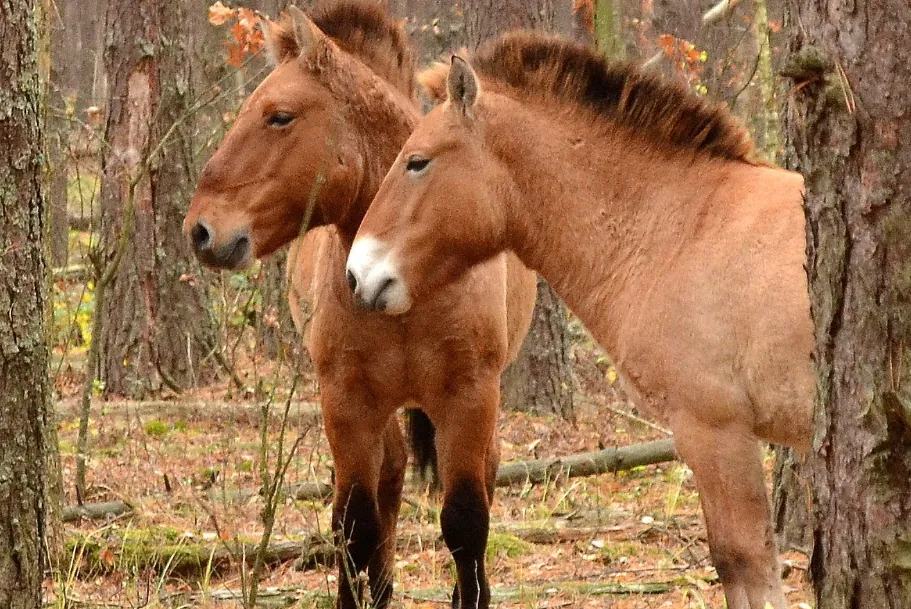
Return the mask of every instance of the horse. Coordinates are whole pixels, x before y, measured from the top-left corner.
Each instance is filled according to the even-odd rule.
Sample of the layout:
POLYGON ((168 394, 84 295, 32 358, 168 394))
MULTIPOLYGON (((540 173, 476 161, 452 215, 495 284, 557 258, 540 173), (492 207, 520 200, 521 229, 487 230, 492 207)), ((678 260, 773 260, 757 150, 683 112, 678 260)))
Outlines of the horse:
MULTIPOLYGON (((501 371, 516 355, 530 323, 536 295, 536 276, 511 255, 496 256, 468 271, 457 282, 403 316, 392 318, 356 308, 343 269, 356 231, 385 174, 419 118, 412 53, 399 25, 374 3, 343 1, 327 5, 310 16, 291 7, 291 20, 268 24, 264 33, 275 68, 245 102, 223 142, 203 168, 183 228, 198 259, 212 268, 241 268, 291 242, 305 229, 317 228, 295 244, 289 256, 292 307, 314 297, 306 341, 319 383, 323 420, 336 470, 332 525, 340 551, 337 606, 343 609, 361 607, 368 591, 375 607, 388 607, 392 593, 396 526, 407 459, 405 441, 395 416, 398 409, 419 407, 435 428, 434 446, 412 435, 418 459, 431 457, 435 445, 442 488, 441 526, 444 540, 453 554, 458 574, 454 598, 469 607, 489 595, 482 562, 499 453, 495 431, 501 371), (369 591, 359 574, 366 571, 369 591)), ((306 320, 298 308, 296 324, 302 328, 306 320)))
POLYGON ((613 65, 587 47, 534 33, 516 33, 495 40, 471 56, 433 67, 421 77, 448 99, 421 120, 391 167, 356 236, 345 268, 360 306, 400 316, 442 291, 471 267, 510 249, 552 285, 613 358, 640 408, 671 426, 679 455, 692 470, 704 513, 711 555, 730 609, 786 608, 761 459, 760 440, 809 449, 814 385, 811 361, 813 334, 806 277, 802 176, 758 161, 748 136, 726 110, 632 65, 613 65))

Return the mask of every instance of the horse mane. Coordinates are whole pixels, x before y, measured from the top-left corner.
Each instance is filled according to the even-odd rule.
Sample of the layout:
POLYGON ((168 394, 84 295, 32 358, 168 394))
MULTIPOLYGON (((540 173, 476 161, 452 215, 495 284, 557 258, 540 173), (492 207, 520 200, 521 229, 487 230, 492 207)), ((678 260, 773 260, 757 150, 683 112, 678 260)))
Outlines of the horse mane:
MULTIPOLYGON (((535 32, 515 32, 503 36, 480 47, 470 60, 485 86, 514 95, 553 100, 587 109, 652 141, 725 159, 761 164, 754 156, 755 150, 747 131, 740 126, 725 107, 710 103, 679 84, 669 82, 634 65, 608 63, 603 56, 580 44, 535 32)), ((440 66, 434 66, 420 77, 424 84, 436 89, 440 86, 440 66)))
MULTIPOLYGON (((310 17, 320 30, 330 38, 343 50, 359 59, 376 74, 410 98, 413 94, 415 77, 415 60, 405 32, 393 18, 377 3, 366 0, 337 0, 324 3, 311 13, 310 17)), ((297 49, 293 26, 288 19, 274 25, 272 36, 280 47, 297 49)))

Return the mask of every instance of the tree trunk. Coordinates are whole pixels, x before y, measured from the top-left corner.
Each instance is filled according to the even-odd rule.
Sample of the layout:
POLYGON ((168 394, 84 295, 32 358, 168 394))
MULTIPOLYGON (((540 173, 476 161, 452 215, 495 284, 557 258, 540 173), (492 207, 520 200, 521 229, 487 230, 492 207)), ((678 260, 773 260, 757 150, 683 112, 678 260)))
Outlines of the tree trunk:
POLYGON ((43 254, 45 216, 38 66, 36 62, 36 3, 26 0, 0 0, 0 109, 0 218, 0 311, 0 430, 3 444, 0 455, 0 607, 35 609, 42 607, 41 588, 45 563, 45 471, 47 429, 51 409, 48 376, 48 356, 45 338, 46 269, 43 254))
POLYGON ((906 0, 867 0, 837 9, 822 0, 790 3, 796 17, 786 73, 795 81, 785 114, 790 158, 806 177, 808 271, 812 314, 816 330, 815 362, 817 387, 813 466, 816 513, 811 574, 816 590, 816 609, 907 609, 911 598, 911 418, 911 226, 911 115, 908 111, 911 95, 911 7, 906 0))
POLYGON ((191 100, 186 41, 186 19, 182 3, 157 0, 139 3, 122 0, 109 0, 106 17, 108 34, 105 59, 109 96, 105 134, 108 147, 104 160, 101 198, 104 267, 112 271, 110 283, 98 280, 96 290, 105 290, 101 312, 104 321, 102 335, 92 338, 101 340, 100 375, 106 395, 118 394, 141 395, 165 385, 176 390, 207 381, 214 370, 202 366, 202 358, 212 347, 214 339, 197 267, 186 246, 179 222, 190 199, 195 171, 186 114, 191 100))
POLYGON ((63 116, 66 104, 63 93, 63 66, 68 65, 67 43, 60 20, 49 0, 43 0, 43 30, 49 41, 49 79, 45 92, 46 116, 45 127, 49 177, 48 182, 48 244, 49 262, 52 267, 66 267, 68 259, 68 239, 67 188, 68 177, 66 152, 69 125, 63 116))
MULTIPOLYGON (((537 300, 531 328, 514 363, 507 368, 502 380, 502 399, 504 408, 515 411, 556 414, 567 419, 573 418, 573 397, 574 385, 569 348, 566 308, 553 291, 543 280, 539 279, 537 300)), ((510 30, 519 28, 540 29, 572 36, 573 26, 572 2, 557 0, 469 0, 463 4, 468 48, 475 48, 484 41, 510 30)))
POLYGON ((511 410, 543 414, 555 414, 571 421, 574 416, 572 365, 571 361, 566 309, 556 294, 544 280, 538 277, 538 294, 530 330, 516 359, 505 371, 501 384, 502 401, 505 407, 511 410))
POLYGON ((771 33, 769 24, 768 5, 767 0, 754 0, 754 30, 758 48, 758 56, 756 62, 755 78, 758 91, 758 110, 753 122, 753 131, 757 146, 767 161, 775 163, 779 154, 779 143, 780 128, 775 96, 775 81, 772 62, 771 33))
POLYGON ((783 550, 794 549, 808 553, 812 545, 812 492, 810 475, 805 456, 785 447, 775 447, 776 458, 773 473, 772 511, 775 530, 779 545, 783 550))
POLYGON ((595 7, 595 33, 598 49, 612 60, 617 61, 626 59, 626 49, 621 24, 621 0, 597 0, 595 7))

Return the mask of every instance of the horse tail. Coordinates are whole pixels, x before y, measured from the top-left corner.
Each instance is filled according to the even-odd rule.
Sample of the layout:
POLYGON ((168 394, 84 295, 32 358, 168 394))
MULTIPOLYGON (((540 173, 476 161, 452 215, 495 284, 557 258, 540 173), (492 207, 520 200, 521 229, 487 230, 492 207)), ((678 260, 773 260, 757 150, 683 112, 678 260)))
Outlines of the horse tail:
POLYGON ((437 489, 440 483, 438 464, 438 457, 435 444, 436 429, 428 416, 422 409, 407 409, 406 415, 409 439, 414 459, 414 469, 422 481, 429 482, 432 488, 437 489))

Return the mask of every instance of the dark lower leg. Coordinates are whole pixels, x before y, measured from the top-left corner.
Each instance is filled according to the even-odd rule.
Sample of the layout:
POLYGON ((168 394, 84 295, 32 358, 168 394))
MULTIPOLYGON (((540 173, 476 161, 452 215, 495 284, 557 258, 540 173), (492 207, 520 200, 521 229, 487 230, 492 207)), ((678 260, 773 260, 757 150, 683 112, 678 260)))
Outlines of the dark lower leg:
POLYGON ((463 480, 455 482, 450 488, 445 489, 444 506, 441 513, 441 527, 444 540, 452 553, 456 566, 457 583, 453 598, 453 606, 462 609, 485 609, 489 606, 490 598, 489 585, 486 576, 484 560, 489 527, 489 507, 486 497, 487 490, 481 480, 463 480))
POLYGON ((376 499, 361 484, 353 484, 347 490, 339 489, 333 511, 333 529, 337 546, 340 554, 339 567, 339 592, 337 604, 338 609, 358 609, 363 604, 363 587, 358 576, 366 569, 377 549, 380 526, 376 499))
POLYGON ((379 531, 378 546, 367 566, 373 604, 378 609, 383 609, 388 606, 393 591, 395 542, 396 538, 396 527, 401 501, 407 458, 403 439, 397 421, 392 419, 384 435, 384 454, 377 494, 377 501, 379 512, 379 531))

